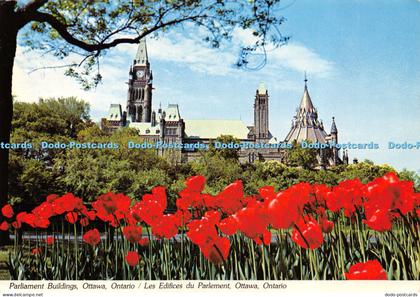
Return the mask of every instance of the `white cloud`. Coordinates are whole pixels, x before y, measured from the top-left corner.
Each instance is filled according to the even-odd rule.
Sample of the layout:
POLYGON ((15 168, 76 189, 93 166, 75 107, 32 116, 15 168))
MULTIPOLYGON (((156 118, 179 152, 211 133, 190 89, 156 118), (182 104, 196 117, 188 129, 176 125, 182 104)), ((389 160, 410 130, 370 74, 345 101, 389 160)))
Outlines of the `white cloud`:
POLYGON ((96 89, 89 91, 82 90, 80 85, 73 79, 64 75, 64 69, 60 68, 53 69, 47 68, 42 70, 42 67, 48 67, 68 64, 76 61, 80 61, 80 57, 73 56, 65 60, 59 60, 51 56, 46 56, 40 57, 39 53, 30 51, 25 53, 22 48, 18 46, 13 73, 13 89, 12 94, 17 97, 17 100, 27 102, 36 102, 40 98, 68 96, 74 96, 89 102, 96 113, 105 113, 108 109, 110 102, 121 101, 115 95, 125 89, 124 81, 126 80, 127 70, 123 71, 118 69, 118 67, 106 64, 101 67, 101 72, 104 77, 103 84, 98 86, 96 89), (35 69, 39 70, 33 71, 35 69))
POLYGON ((305 71, 309 72, 312 75, 317 75, 321 77, 325 77, 331 75, 334 69, 333 63, 323 59, 315 52, 301 45, 295 43, 291 43, 287 45, 279 48, 272 52, 269 58, 271 58, 273 62, 272 63, 280 68, 288 68, 301 73, 305 71))
MULTIPOLYGON (((232 40, 229 44, 222 44, 221 49, 213 49, 208 47, 200 40, 204 37, 200 34, 187 33, 183 35, 179 33, 173 33, 168 37, 162 37, 148 40, 148 47, 150 55, 153 59, 181 64, 190 68, 191 70, 212 75, 240 75, 244 72, 235 68, 234 65, 238 56, 238 52, 241 46, 254 44, 257 38, 252 35, 250 30, 238 30, 234 32, 232 40)), ((302 73, 306 71, 313 75, 322 77, 326 77, 332 74, 334 69, 333 63, 321 57, 314 51, 298 43, 291 42, 286 45, 275 49, 267 49, 268 61, 266 67, 271 70, 276 76, 280 70, 290 70, 302 73)), ((133 56, 135 53, 135 47, 129 45, 119 46, 118 50, 123 54, 133 56)))
MULTIPOLYGON (((30 51, 24 53, 22 48, 18 47, 14 69, 13 86, 13 94, 21 101, 36 101, 41 97, 76 96, 90 103, 95 117, 105 114, 111 102, 125 102, 127 73, 130 62, 136 51, 136 45, 121 45, 109 52, 108 56, 102 61, 101 72, 104 78, 103 82, 97 89, 88 92, 81 90, 80 86, 74 79, 64 76, 64 69, 44 69, 30 73, 31 70, 45 66, 61 65, 75 61, 80 61, 80 57, 72 56, 64 61, 59 60, 51 56, 41 56, 36 52, 30 51)), ((151 60, 172 63, 186 67, 195 72, 216 76, 231 76, 240 77, 245 80, 250 79, 255 80, 255 72, 244 71, 236 69, 233 65, 235 63, 240 45, 249 44, 255 41, 251 33, 244 30, 236 30, 231 43, 225 44, 219 49, 212 49, 205 46, 201 40, 202 36, 190 34, 186 36, 177 32, 172 32, 170 37, 166 36, 148 40, 148 52, 151 60)), ((264 69, 258 73, 258 77, 270 84, 270 88, 288 90, 298 88, 296 82, 292 82, 287 78, 291 72, 302 74, 306 70, 313 76, 326 77, 334 71, 334 64, 320 57, 315 51, 295 42, 268 52, 268 63, 264 69)))

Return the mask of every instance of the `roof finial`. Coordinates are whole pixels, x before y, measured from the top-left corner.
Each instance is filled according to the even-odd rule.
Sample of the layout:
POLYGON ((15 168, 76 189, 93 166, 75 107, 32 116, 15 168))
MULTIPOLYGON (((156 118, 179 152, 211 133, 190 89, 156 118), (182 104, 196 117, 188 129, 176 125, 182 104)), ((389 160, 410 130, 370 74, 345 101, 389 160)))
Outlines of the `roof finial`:
POLYGON ((330 133, 336 133, 338 132, 335 121, 335 117, 332 117, 332 124, 330 133))
POLYGON ((305 88, 307 88, 307 84, 308 80, 307 77, 307 73, 305 70, 304 74, 304 78, 305 88))

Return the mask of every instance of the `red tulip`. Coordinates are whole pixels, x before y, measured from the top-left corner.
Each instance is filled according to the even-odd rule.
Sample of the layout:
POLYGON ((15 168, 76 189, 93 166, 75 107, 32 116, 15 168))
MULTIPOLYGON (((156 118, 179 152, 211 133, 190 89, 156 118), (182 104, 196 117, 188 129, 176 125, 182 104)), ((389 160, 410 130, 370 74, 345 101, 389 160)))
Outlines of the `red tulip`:
POLYGON ((140 257, 138 253, 134 251, 129 251, 125 257, 125 259, 128 265, 131 266, 135 266, 139 263, 140 257))
POLYGON ((5 221, 1 223, 0 226, 0 230, 3 231, 7 231, 9 228, 9 224, 5 221))
POLYGON ((261 239, 263 235, 267 230, 269 219, 265 208, 263 202, 255 202, 236 212, 234 216, 237 221, 239 230, 247 237, 251 238, 259 244, 262 243, 261 239))
POLYGON ((268 230, 266 230, 263 234, 263 241, 264 245, 270 245, 272 237, 272 233, 268 230))
POLYGON ((175 222, 177 226, 178 227, 182 227, 184 226, 191 220, 192 216, 191 212, 187 210, 179 210, 174 214, 175 216, 175 222))
POLYGON ((128 214, 131 203, 131 198, 122 194, 116 194, 109 192, 109 193, 99 196, 96 201, 91 204, 96 212, 96 214, 101 220, 105 222, 109 222, 113 226, 117 226, 119 221, 125 217, 128 214))
POLYGON ((32 213, 39 217, 47 219, 48 219, 55 214, 54 213, 53 208, 51 204, 47 202, 43 202, 42 204, 32 210, 32 213))
POLYGON ((45 241, 47 244, 48 245, 52 245, 55 241, 54 236, 48 236, 45 240, 45 241))
POLYGON ((276 193, 273 186, 267 186, 263 187, 258 190, 261 197, 265 200, 270 200, 275 198, 276 194, 276 193))
POLYGON ((99 244, 101 240, 99 231, 95 228, 87 232, 83 235, 83 241, 92 246, 95 246, 99 244))
POLYGON ((208 211, 204 214, 204 218, 208 219, 209 223, 212 225, 217 225, 219 222, 221 218, 221 215, 219 211, 208 211))
POLYGON ((321 221, 321 226, 322 232, 327 233, 333 232, 332 231, 334 227, 334 223, 331 221, 325 218, 322 218, 321 221))
POLYGON ((138 241, 139 246, 140 245, 143 246, 147 246, 149 243, 149 239, 146 237, 142 238, 138 241))
POLYGON ((79 221, 81 225, 81 226, 85 227, 89 225, 89 221, 90 222, 88 217, 84 217, 79 220, 79 221))
POLYGON ((47 196, 46 201, 46 202, 51 203, 59 198, 60 196, 56 194, 51 194, 47 196))
POLYGON ((167 201, 166 190, 165 188, 161 186, 157 186, 152 189, 153 200, 155 201, 159 204, 163 211, 166 209, 167 205, 167 201))
POLYGON ((387 280, 387 276, 386 272, 382 267, 380 263, 376 260, 371 260, 364 263, 357 263, 351 266, 348 273, 345 274, 347 280, 387 280))
POLYGON ((308 217, 307 216, 306 221, 307 222, 303 221, 299 222, 292 232, 292 240, 300 246, 304 248, 308 248, 315 249, 321 246, 323 242, 323 236, 322 231, 317 221, 312 218, 308 217))
POLYGON ((31 250, 31 252, 33 255, 37 255, 42 253, 42 249, 40 248, 35 248, 31 250))
POLYGON ((76 210, 82 209, 83 207, 83 202, 80 198, 76 197, 71 193, 68 193, 64 195, 54 200, 53 200, 51 204, 56 215, 57 214, 62 214, 66 212, 70 212, 76 210))
POLYGON ((314 186, 313 184, 313 189, 315 196, 315 201, 317 205, 321 205, 325 207, 326 205, 326 201, 328 193, 330 193, 331 189, 331 188, 323 184, 315 184, 314 186))
POLYGON ((244 197, 243 186, 242 181, 238 180, 229 185, 221 192, 216 196, 218 207, 220 207, 224 213, 232 214, 241 209, 243 205, 241 201, 244 197))
POLYGON ((94 221, 96 219, 96 215, 95 211, 91 210, 92 211, 88 211, 86 214, 86 215, 89 219, 90 221, 94 221))
POLYGON ((34 227, 39 228, 44 228, 44 229, 49 227, 50 223, 51 222, 47 219, 42 217, 36 216, 35 216, 33 221, 34 227))
POLYGON ((188 229, 187 235, 190 240, 195 244, 199 246, 202 253, 205 257, 211 261, 216 264, 220 264, 222 261, 226 260, 229 252, 230 244, 229 239, 219 236, 215 227, 214 220, 212 223, 210 218, 205 217, 200 220, 193 220, 187 225, 188 229))
POLYGON ((185 184, 188 190, 193 192, 197 192, 201 193, 204 189, 206 181, 205 177, 200 175, 196 176, 193 176, 189 178, 185 181, 185 184))
POLYGON ((178 219, 174 214, 170 214, 168 215, 163 215, 160 220, 155 222, 151 225, 152 229, 152 232, 156 237, 161 238, 165 238, 169 239, 177 235, 178 233, 178 219))
POLYGON ((78 219, 78 215, 77 212, 68 212, 65 217, 67 221, 71 224, 72 224, 76 223, 78 219))
POLYGON ((286 229, 290 227, 297 221, 298 221, 299 215, 298 207, 296 201, 288 193, 282 192, 277 195, 275 199, 272 199, 269 203, 267 208, 267 212, 269 219, 270 223, 274 229, 286 229))
POLYGON ((3 206, 1 210, 3 216, 7 218, 12 218, 14 214, 13 209, 10 204, 7 204, 3 206))
POLYGON ((319 214, 319 222, 323 233, 328 233, 332 232, 334 225, 334 224, 332 221, 328 220, 328 217, 324 208, 322 207, 318 207, 316 211, 317 214, 319 214))
POLYGON ((238 230, 239 229, 237 220, 234 217, 230 216, 222 220, 218 223, 218 226, 222 233, 223 233, 229 236, 234 235, 238 230))
POLYGON ((381 209, 377 209, 374 213, 367 217, 367 220, 362 221, 372 229, 381 232, 388 231, 392 228, 392 224, 391 217, 390 213, 386 210, 381 209))
POLYGON ((127 240, 131 242, 131 243, 135 243, 139 241, 142 235, 142 227, 140 226, 136 226, 130 225, 132 226, 125 226, 123 229, 123 234, 127 240))
POLYGON ((144 221, 149 225, 153 225, 161 220, 164 210, 161 205, 159 205, 157 201, 153 199, 153 196, 148 198, 149 193, 143 196, 143 200, 136 203, 133 207, 131 213, 134 218, 138 221, 144 221))
POLYGON ((201 245, 200 249, 205 257, 214 264, 217 265, 221 264, 223 262, 227 259, 229 252, 230 246, 230 242, 228 238, 223 237, 219 237, 218 239, 211 244, 202 246, 201 245))

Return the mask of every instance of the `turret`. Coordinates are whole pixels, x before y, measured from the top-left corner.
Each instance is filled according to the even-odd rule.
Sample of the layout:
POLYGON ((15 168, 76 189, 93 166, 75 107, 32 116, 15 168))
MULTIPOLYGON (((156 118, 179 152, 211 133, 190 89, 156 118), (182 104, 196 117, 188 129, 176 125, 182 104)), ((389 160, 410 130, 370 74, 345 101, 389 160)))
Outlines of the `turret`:
POLYGON ((338 140, 338 132, 335 121, 335 117, 332 117, 332 121, 331 132, 330 132, 332 140, 336 142, 337 144, 338 140))
MULTIPOLYGON (((335 122, 335 117, 332 117, 332 124, 330 133, 332 142, 335 144, 339 143, 338 142, 338 131, 335 122)), ((333 150, 333 165, 337 165, 339 162, 338 150, 336 146, 337 145, 334 145, 333 150)))
POLYGON ((152 127, 156 126, 156 112, 154 111, 152 112, 151 125, 152 127))
POLYGON ((256 141, 268 142, 270 138, 269 133, 269 104, 268 100, 269 100, 268 92, 263 82, 261 82, 256 92, 254 106, 254 123, 255 135, 256 141))
POLYGON ((349 160, 348 151, 346 150, 344 151, 343 152, 343 162, 346 166, 347 165, 349 164, 349 160))

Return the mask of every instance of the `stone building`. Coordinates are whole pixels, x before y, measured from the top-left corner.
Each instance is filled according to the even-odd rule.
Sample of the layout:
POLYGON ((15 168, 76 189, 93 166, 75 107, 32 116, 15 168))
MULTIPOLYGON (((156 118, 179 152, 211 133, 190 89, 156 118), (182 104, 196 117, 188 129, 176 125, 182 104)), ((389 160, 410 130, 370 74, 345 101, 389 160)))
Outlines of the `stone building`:
MULTIPOLYGON (((200 149, 193 144, 202 144, 207 145, 218 137, 224 135, 229 135, 234 137, 242 143, 250 144, 245 148, 240 148, 239 153, 240 161, 245 162, 272 160, 284 161, 287 150, 294 141, 298 142, 305 141, 324 144, 338 141, 338 131, 333 117, 331 129, 329 134, 325 131, 322 121, 318 120, 318 113, 312 102, 308 90, 306 76, 303 95, 300 104, 292 121, 291 129, 284 140, 280 141, 272 135, 269 129, 269 93, 264 84, 260 83, 256 91, 254 99, 254 123, 250 127, 240 120, 227 120, 183 119, 178 104, 170 104, 165 108, 160 107, 156 110, 152 110, 153 84, 153 76, 148 57, 146 43, 143 39, 139 44, 135 58, 129 70, 127 102, 125 112, 120 104, 111 104, 107 117, 101 120, 101 129, 111 133, 117 129, 128 127, 136 129, 141 137, 150 142, 160 142, 168 144, 182 144, 184 148, 179 150, 159 149, 159 154, 166 156, 170 155, 174 162, 184 162, 196 158, 201 154, 200 149)), ((317 156, 320 167, 327 167, 348 162, 348 156, 343 152, 343 158, 339 158, 339 151, 333 147, 317 151, 317 156)))

